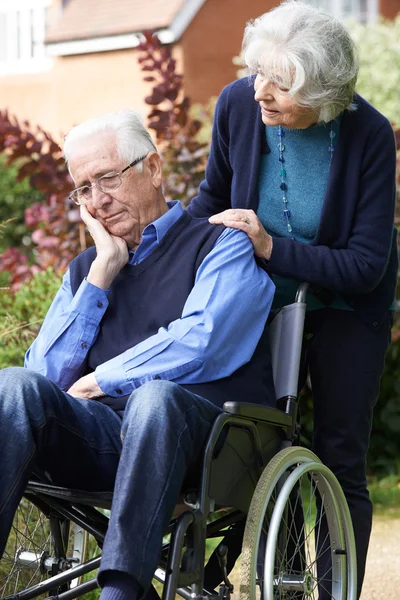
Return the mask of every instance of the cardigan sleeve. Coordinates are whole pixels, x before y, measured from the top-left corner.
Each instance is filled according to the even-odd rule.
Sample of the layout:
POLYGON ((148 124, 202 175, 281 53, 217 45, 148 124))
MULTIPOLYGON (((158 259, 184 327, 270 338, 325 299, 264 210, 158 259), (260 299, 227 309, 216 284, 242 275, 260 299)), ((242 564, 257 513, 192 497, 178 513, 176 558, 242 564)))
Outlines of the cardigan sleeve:
POLYGON ((389 122, 385 119, 378 128, 372 129, 364 149, 358 188, 358 198, 350 235, 346 247, 334 248, 322 245, 303 244, 289 238, 273 238, 273 250, 266 269, 283 277, 292 277, 325 287, 339 293, 348 294, 366 294, 375 289, 384 275, 389 258, 391 248, 396 194, 395 185, 396 153, 393 130, 389 122))
POLYGON ((212 132, 212 138, 209 158, 207 164, 205 178, 201 183, 199 187, 198 195, 193 199, 188 207, 188 211, 192 217, 208 217, 212 215, 223 211, 231 207, 231 188, 233 173, 229 158, 229 153, 230 143, 228 129, 228 102, 229 88, 225 88, 222 92, 218 99, 215 110, 212 132))

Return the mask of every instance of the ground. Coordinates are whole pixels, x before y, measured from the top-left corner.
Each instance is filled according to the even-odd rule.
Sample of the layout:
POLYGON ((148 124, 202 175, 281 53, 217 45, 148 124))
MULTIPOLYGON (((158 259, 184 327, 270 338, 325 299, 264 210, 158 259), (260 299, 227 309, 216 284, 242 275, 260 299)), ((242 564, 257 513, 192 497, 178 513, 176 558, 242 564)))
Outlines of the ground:
MULTIPOLYGON (((400 600, 400 594, 400 515, 397 510, 394 517, 391 513, 384 515, 378 515, 374 516, 372 533, 363 590, 360 600, 400 600)), ((237 566, 232 573, 231 580, 235 586, 235 590, 239 590, 239 570, 237 566)), ((232 600, 238 600, 240 594, 235 593, 232 600)))
POLYGON ((399 550, 400 538, 400 517, 394 518, 390 516, 375 516, 374 520, 366 573, 361 600, 398 600, 400 597, 400 554, 399 550))

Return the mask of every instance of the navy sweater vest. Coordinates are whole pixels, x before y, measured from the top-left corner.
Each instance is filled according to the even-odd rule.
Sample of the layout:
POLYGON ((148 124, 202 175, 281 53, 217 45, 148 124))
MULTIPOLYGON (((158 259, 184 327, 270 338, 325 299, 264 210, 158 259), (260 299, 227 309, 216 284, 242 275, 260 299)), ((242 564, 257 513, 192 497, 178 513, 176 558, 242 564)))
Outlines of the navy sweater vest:
MULTIPOLYGON (((139 264, 126 265, 113 282, 108 296, 109 305, 100 325, 99 334, 88 354, 85 373, 92 372, 101 364, 157 333, 159 327, 167 327, 172 321, 180 318, 184 304, 194 285, 197 268, 211 249, 224 227, 209 224, 207 219, 192 219, 186 211, 166 234, 156 249, 139 264)), ((274 405, 275 401, 269 342, 265 331, 250 362, 241 367, 230 376, 209 383, 189 384, 182 387, 209 400, 220 407, 229 400, 274 405)), ((91 247, 74 259, 70 265, 71 285, 74 295, 87 274, 96 255, 95 247, 91 247)), ((128 397, 112 397, 98 398, 118 411, 124 409, 128 397)))

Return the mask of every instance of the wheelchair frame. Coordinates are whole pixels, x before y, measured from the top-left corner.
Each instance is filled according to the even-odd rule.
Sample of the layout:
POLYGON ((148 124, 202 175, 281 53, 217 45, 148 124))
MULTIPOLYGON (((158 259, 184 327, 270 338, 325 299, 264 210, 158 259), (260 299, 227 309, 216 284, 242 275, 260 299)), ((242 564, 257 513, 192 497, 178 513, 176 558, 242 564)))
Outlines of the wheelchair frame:
MULTIPOLYGON (((283 309, 270 325, 274 378, 278 401, 283 410, 258 405, 229 402, 215 421, 205 449, 202 472, 196 491, 190 490, 185 493, 179 516, 172 520, 169 527, 170 541, 163 544, 159 566, 153 577, 163 583, 162 600, 174 600, 176 592, 186 600, 229 600, 233 588, 228 577, 229 544, 222 541, 213 552, 213 561, 218 565, 221 583, 218 593, 213 589, 218 582, 206 583, 212 580, 205 569, 206 539, 229 536, 230 528, 245 526, 242 555, 241 600, 255 600, 257 580, 263 581, 261 597, 267 600, 278 598, 313 598, 318 583, 310 567, 293 568, 287 558, 290 530, 289 522, 294 497, 301 486, 300 481, 312 482, 319 498, 328 497, 330 508, 324 507, 329 536, 332 577, 332 597, 336 600, 354 600, 356 596, 356 566, 355 547, 350 515, 342 490, 333 474, 309 451, 292 446, 296 435, 297 409, 297 389, 305 311, 307 284, 302 284, 298 290, 295 303, 283 309), (264 523, 268 514, 268 536, 263 534, 264 523), (258 564, 261 553, 263 558, 263 575, 258 564), (289 367, 289 371, 281 369, 283 364, 289 367)), ((90 493, 52 486, 42 483, 30 482, 24 496, 49 519, 55 554, 27 552, 22 548, 16 548, 15 564, 35 568, 48 578, 20 591, 2 596, 2 600, 29 600, 44 595, 61 600, 69 600, 83 595, 97 587, 96 578, 80 583, 78 579, 99 568, 101 556, 80 563, 82 556, 66 557, 70 522, 93 536, 101 548, 107 529, 108 518, 96 508, 110 509, 112 495, 108 493, 90 493)), ((304 539, 304 527, 299 536, 304 539)))

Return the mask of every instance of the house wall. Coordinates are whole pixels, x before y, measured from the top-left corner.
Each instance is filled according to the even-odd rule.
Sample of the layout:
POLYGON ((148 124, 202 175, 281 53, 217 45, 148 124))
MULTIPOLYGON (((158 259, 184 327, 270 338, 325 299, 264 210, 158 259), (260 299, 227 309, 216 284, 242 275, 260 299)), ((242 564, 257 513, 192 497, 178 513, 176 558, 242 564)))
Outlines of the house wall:
POLYGON ((136 109, 144 118, 147 112, 144 98, 148 92, 148 84, 142 81, 143 77, 137 62, 137 50, 122 50, 116 51, 61 57, 56 59, 53 75, 53 84, 54 92, 52 101, 57 107, 57 122, 62 123, 65 130, 76 124, 93 116, 127 107, 136 109))
MULTIPOLYGON (((150 84, 144 83, 137 62, 136 49, 53 58, 53 67, 48 72, 24 75, 0 76, 0 109, 6 108, 21 120, 29 120, 33 126, 38 124, 59 139, 75 124, 92 116, 124 107, 132 107, 145 117, 150 110, 143 100, 150 90, 150 84)), ((179 44, 174 46, 173 53, 178 62, 178 70, 184 73, 185 91, 192 101, 204 103, 212 96, 218 95, 224 86, 236 78, 237 66, 233 65, 232 57, 239 54, 245 25, 247 21, 267 11, 276 4, 276 0, 207 0, 184 32, 179 44)), ((380 10, 386 17, 395 17, 400 7, 400 0, 380 0, 380 10)), ((53 11, 58 11, 60 0, 53 0, 53 11)))
POLYGON ((224 86, 235 79, 238 67, 232 63, 232 59, 240 53, 244 29, 246 22, 266 12, 277 4, 276 0, 253 0, 248 2, 241 0, 214 0, 205 2, 184 33, 181 39, 185 80, 185 91, 194 101, 204 103, 208 101, 210 97, 218 95, 224 86))
POLYGON ((394 19, 400 12, 400 0, 380 0, 379 7, 379 11, 381 15, 388 19, 394 19))
POLYGON ((10 115, 13 115, 22 120, 28 119, 33 124, 39 124, 45 127, 56 124, 53 115, 56 108, 52 100, 51 88, 52 90, 51 80, 52 74, 47 72, 41 73, 18 75, 0 76, 0 110, 7 109, 10 115))
MULTIPOLYGON (((150 90, 150 84, 142 81, 143 75, 139 69, 136 50, 116 51, 54 58, 52 70, 44 74, 0 77, 0 109, 8 108, 9 112, 22 120, 27 119, 33 124, 38 124, 58 138, 67 132, 71 126, 93 116, 121 108, 130 107, 138 111, 144 118, 150 109, 143 100, 150 90)), ((173 53, 179 57, 179 47, 173 53)))
MULTIPOLYGON (((0 110, 5 108, 22 120, 27 119, 33 124, 38 124, 59 138, 73 125, 94 115, 128 106, 132 107, 144 116, 149 112, 149 108, 144 102, 144 97, 149 93, 150 85, 144 82, 136 60, 136 49, 53 58, 53 68, 46 73, 0 77, 0 110)), ((244 26, 247 20, 268 10, 274 5, 274 0, 252 0, 248 3, 241 0, 207 0, 184 33, 180 43, 174 46, 173 55, 177 58, 179 71, 185 74, 185 91, 194 102, 205 102, 212 96, 216 96, 225 85, 236 77, 237 68, 232 63, 233 56, 239 54, 244 26)), ((59 0, 53 0, 53 16, 59 9, 59 0)))

